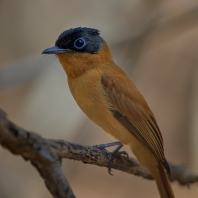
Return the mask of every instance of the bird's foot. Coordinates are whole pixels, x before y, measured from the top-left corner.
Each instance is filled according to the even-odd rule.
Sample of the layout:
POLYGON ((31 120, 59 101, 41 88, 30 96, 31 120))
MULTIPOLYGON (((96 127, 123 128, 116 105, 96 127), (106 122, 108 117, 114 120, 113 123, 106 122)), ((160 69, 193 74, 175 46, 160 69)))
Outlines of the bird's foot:
POLYGON ((119 142, 114 142, 110 143, 97 145, 94 145, 94 147, 98 148, 105 152, 106 153, 108 157, 108 161, 110 162, 112 157, 111 151, 110 153, 108 150, 106 150, 107 147, 116 146, 121 147, 119 146, 123 147, 120 145, 123 145, 119 142))
MULTIPOLYGON (((127 160, 129 159, 129 156, 127 152, 125 151, 119 151, 123 146, 121 143, 111 154, 123 155, 126 156, 127 160)), ((108 172, 110 175, 114 175, 112 173, 111 167, 108 168, 108 172)))
MULTIPOLYGON (((94 145, 94 147, 98 148, 105 152, 107 154, 108 158, 109 165, 110 163, 111 165, 112 155, 112 154, 123 155, 125 155, 128 160, 129 156, 127 152, 125 151, 119 151, 123 146, 121 142, 114 142, 110 143, 97 145, 94 145), (117 146, 117 147, 112 153, 105 149, 108 147, 111 147, 112 146, 117 146)), ((110 175, 114 175, 112 173, 111 167, 108 168, 108 172, 110 175)))

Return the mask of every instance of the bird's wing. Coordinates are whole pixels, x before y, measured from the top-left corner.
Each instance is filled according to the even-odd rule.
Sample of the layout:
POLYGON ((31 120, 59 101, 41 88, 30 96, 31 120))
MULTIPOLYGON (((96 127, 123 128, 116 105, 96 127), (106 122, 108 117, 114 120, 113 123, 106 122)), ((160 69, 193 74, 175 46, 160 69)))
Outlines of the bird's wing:
POLYGON ((127 81, 123 80, 125 78, 120 78, 120 76, 116 76, 112 77, 108 76, 102 76, 101 81, 105 94, 110 104, 110 110, 115 117, 136 137, 139 141, 143 142, 146 146, 164 165, 168 172, 170 172, 164 155, 163 140, 159 129, 154 116, 152 113, 145 100, 138 90, 132 82, 128 80, 127 81))

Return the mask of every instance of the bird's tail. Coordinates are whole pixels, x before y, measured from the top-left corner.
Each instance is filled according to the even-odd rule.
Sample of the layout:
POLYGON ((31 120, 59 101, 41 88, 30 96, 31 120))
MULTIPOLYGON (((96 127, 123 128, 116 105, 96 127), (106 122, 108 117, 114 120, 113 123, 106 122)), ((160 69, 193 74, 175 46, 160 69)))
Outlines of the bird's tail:
POLYGON ((158 169, 153 176, 155 178, 159 192, 161 196, 161 198, 175 198, 172 188, 167 175, 163 166, 161 162, 158 162, 158 169))

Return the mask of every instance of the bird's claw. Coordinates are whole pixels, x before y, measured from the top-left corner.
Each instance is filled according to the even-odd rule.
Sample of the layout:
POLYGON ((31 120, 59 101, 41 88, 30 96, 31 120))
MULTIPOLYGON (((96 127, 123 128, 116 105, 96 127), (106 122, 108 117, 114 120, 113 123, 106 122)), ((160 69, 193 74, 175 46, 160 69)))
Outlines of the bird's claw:
POLYGON ((97 148, 98 148, 105 152, 107 154, 108 158, 108 161, 109 163, 112 157, 111 151, 110 153, 108 150, 105 149, 108 147, 115 146, 119 146, 120 148, 120 145, 123 145, 119 142, 113 142, 111 143, 96 145, 93 146, 97 148))
POLYGON ((116 153, 119 155, 124 155, 127 159, 128 161, 129 157, 129 156, 127 152, 125 151, 120 151, 116 153))
MULTIPOLYGON (((112 158, 112 154, 122 155, 126 156, 127 160, 129 159, 129 156, 127 152, 125 151, 118 151, 123 147, 122 143, 118 142, 113 142, 111 143, 96 145, 93 146, 100 149, 104 152, 105 152, 108 157, 108 163, 111 164, 112 158), (112 146, 118 146, 112 153, 105 149, 108 147, 111 147, 112 146)), ((108 167, 108 172, 110 175, 114 175, 112 173, 111 167, 108 167)))
POLYGON ((108 167, 108 171, 109 175, 113 176, 115 174, 112 174, 112 172, 111 167, 108 167))
POLYGON ((109 152, 109 151, 104 148, 106 148, 105 144, 100 144, 102 145, 94 145, 94 147, 99 149, 106 153, 106 154, 108 158, 108 162, 111 160, 112 156, 111 152, 109 152))

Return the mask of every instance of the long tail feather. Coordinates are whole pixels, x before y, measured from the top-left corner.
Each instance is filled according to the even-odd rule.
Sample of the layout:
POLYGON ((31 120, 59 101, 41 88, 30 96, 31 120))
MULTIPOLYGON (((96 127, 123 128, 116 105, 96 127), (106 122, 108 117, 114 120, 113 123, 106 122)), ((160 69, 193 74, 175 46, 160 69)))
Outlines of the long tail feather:
POLYGON ((163 166, 161 162, 159 162, 158 167, 158 174, 155 174, 154 177, 156 181, 159 192, 161 196, 161 198, 175 198, 172 188, 167 175, 163 166))

